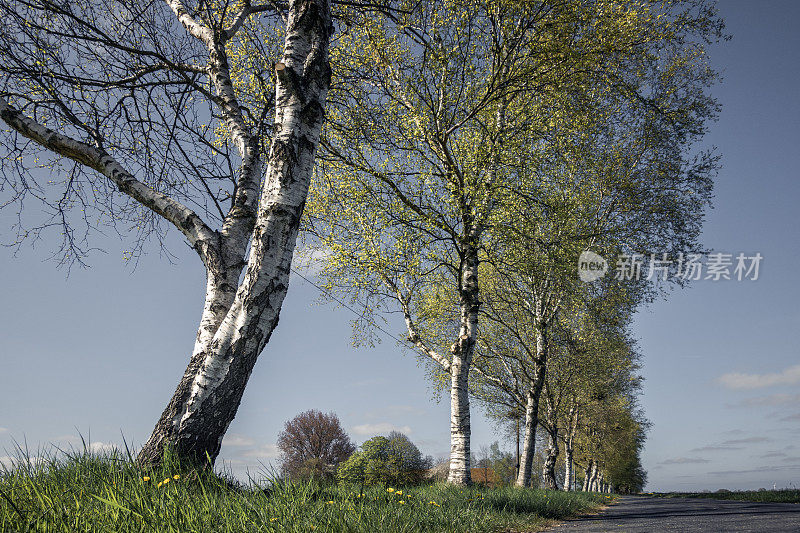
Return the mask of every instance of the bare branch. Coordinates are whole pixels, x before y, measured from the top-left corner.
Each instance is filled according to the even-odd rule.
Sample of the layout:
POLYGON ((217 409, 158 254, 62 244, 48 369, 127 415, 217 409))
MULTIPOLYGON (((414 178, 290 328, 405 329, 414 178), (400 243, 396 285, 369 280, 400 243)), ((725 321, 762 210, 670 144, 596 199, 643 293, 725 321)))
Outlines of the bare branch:
POLYGON ((204 262, 208 260, 210 251, 216 248, 216 233, 208 227, 196 213, 179 202, 151 188, 139 181, 119 163, 116 159, 101 148, 97 148, 59 133, 25 116, 4 98, 0 96, 0 118, 16 131, 24 136, 62 156, 100 172, 115 184, 118 189, 169 221, 183 233, 204 262))

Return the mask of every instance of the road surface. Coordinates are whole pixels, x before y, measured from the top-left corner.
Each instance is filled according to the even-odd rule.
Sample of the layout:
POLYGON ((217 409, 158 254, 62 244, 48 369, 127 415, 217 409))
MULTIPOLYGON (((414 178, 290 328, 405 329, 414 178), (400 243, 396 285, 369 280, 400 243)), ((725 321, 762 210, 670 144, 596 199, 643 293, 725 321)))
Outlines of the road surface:
POLYGON ((613 532, 636 533, 672 532, 690 533, 721 532, 800 532, 800 504, 764 503, 694 498, 665 498, 638 496, 618 497, 616 503, 599 514, 567 521, 547 531, 551 533, 586 533, 613 532))

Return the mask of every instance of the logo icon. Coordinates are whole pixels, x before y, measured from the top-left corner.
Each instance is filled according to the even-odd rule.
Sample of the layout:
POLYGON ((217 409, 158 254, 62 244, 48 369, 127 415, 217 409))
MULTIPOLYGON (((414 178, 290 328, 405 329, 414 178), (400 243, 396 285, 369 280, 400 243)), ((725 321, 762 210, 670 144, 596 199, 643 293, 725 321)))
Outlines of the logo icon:
POLYGON ((608 265, 605 259, 593 252, 586 250, 581 253, 578 259, 578 274, 581 281, 586 282, 592 282, 597 280, 604 276, 608 269, 608 265))

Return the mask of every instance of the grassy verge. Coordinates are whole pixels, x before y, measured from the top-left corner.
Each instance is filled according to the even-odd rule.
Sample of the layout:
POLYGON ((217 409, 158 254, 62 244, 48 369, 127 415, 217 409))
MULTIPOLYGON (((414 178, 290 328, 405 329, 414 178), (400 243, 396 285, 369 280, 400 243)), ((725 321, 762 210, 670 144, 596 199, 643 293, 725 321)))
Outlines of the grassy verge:
POLYGON ((726 491, 694 493, 688 492, 658 493, 648 493, 646 494, 658 497, 677 498, 702 498, 759 502, 800 503, 800 490, 796 489, 782 489, 780 490, 740 491, 726 491))
POLYGON ((116 455, 98 457, 83 453, 60 459, 51 458, 37 463, 19 462, 0 479, 0 531, 117 531, 121 532, 156 531, 241 532, 250 531, 301 532, 457 532, 531 531, 546 525, 550 520, 568 517, 594 509, 611 500, 607 495, 509 488, 486 489, 475 487, 464 489, 443 485, 404 488, 396 487, 368 487, 362 493, 360 487, 277 481, 267 485, 238 486, 215 474, 184 471, 175 464, 157 472, 142 472, 127 458, 116 455))

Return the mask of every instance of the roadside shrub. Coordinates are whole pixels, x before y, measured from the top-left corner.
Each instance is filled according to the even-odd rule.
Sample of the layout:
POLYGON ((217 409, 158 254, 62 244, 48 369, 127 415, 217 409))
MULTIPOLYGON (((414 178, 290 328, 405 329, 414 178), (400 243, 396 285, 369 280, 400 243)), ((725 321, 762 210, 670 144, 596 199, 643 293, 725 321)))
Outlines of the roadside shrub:
POLYGON ((419 449, 404 435, 398 432, 391 432, 388 437, 382 436, 377 436, 367 441, 361 446, 361 450, 356 452, 339 467, 337 475, 340 481, 367 485, 379 483, 398 485, 411 485, 421 483, 425 478, 428 470, 432 464, 432 458, 423 456, 419 449))

